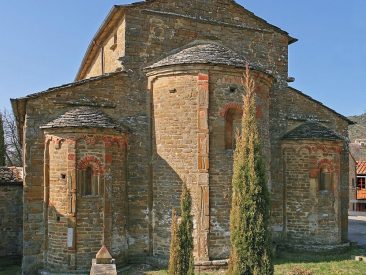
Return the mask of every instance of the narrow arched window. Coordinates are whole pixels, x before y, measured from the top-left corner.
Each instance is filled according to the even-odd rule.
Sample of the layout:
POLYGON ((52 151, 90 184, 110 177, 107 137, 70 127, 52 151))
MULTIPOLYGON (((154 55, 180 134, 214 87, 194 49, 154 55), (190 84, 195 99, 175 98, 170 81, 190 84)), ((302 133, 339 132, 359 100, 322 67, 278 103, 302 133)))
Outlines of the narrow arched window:
POLYGON ((225 117, 225 149, 235 149, 236 145, 236 140, 237 134, 241 134, 241 120, 242 114, 240 110, 232 108, 227 111, 225 117))
POLYGON ((319 185, 319 191, 331 191, 332 189, 332 175, 330 171, 326 168, 322 168, 320 172, 319 185))
POLYGON ((103 194, 103 189, 101 185, 100 187, 100 176, 98 172, 94 169, 92 165, 90 165, 83 169, 78 172, 78 185, 81 191, 81 195, 84 196, 94 196, 98 195, 103 194))
POLYGON ((83 185, 84 189, 84 195, 91 195, 93 194, 92 189, 93 174, 93 170, 91 166, 88 166, 85 171, 84 174, 84 181, 83 185))

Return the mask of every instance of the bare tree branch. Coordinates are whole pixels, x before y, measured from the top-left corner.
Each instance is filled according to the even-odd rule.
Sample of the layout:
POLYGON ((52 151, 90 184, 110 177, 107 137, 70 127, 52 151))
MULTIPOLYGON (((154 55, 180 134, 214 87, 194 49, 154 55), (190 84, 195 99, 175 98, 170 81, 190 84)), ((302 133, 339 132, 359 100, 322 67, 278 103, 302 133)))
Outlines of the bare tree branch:
POLYGON ((5 147, 6 164, 10 166, 22 166, 22 150, 19 137, 15 119, 12 113, 5 109, 1 113, 1 115, 3 120, 5 147))

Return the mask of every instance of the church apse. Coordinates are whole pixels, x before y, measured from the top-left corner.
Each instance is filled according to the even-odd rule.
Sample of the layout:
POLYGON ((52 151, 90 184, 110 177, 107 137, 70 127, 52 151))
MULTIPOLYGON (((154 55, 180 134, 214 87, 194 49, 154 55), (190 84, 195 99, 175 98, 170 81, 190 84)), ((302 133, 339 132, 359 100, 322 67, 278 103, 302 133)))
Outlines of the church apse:
POLYGON ((44 209, 45 229, 45 267, 49 270, 87 270, 90 266, 90 261, 102 245, 106 245, 115 256, 117 261, 123 263, 126 259, 128 249, 126 235, 127 212, 126 193, 126 149, 127 139, 126 132, 113 126, 112 121, 101 111, 88 107, 80 107, 67 112, 57 119, 42 127, 45 135, 44 171, 45 175, 44 209), (78 125, 84 125, 81 129, 78 125))

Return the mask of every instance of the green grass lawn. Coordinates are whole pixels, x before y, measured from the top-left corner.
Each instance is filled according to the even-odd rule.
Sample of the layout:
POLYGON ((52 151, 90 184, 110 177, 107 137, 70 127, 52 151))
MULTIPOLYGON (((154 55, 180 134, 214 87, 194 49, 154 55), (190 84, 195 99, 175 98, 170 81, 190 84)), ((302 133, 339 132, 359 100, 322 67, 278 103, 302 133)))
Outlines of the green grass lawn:
MULTIPOLYGON (((366 262, 358 262, 354 260, 354 256, 359 255, 366 255, 366 248, 361 248, 353 247, 347 251, 340 253, 317 254, 313 253, 282 252, 275 258, 275 275, 307 275, 311 274, 316 275, 366 275, 366 262), (299 272, 303 270, 303 274, 299 272), (296 269, 298 272, 294 272, 296 269)), ((5 258, 0 258, 0 275, 15 275, 20 274, 20 259, 16 257, 7 257, 5 258)), ((123 275, 135 274, 156 275, 165 275, 168 273, 165 270, 153 271, 134 272, 135 268, 132 268, 131 271, 123 272, 123 275)), ((197 272, 197 274, 206 275, 224 274, 224 271, 217 272, 197 272)))
POLYGON ((332 275, 344 274, 357 275, 366 275, 366 262, 358 262, 354 260, 354 256, 359 255, 366 255, 366 249, 354 247, 347 251, 340 253, 317 254, 311 253, 296 253, 284 252, 278 255, 278 256, 275 260, 275 274, 291 274, 290 271, 296 269, 300 269, 310 271, 315 275, 321 275, 325 274, 332 275))
MULTIPOLYGON (((353 247, 347 251, 340 253, 334 253, 320 254, 310 253, 286 252, 280 253, 275 259, 275 275, 330 275, 366 275, 366 262, 358 262, 354 260, 354 256, 359 255, 366 255, 366 248, 361 248, 353 247)), ((144 274, 153 275, 167 275, 166 271, 162 270, 158 271, 147 272, 144 274)), ((223 272, 219 272, 201 272, 196 274, 209 275, 223 274, 223 272)))

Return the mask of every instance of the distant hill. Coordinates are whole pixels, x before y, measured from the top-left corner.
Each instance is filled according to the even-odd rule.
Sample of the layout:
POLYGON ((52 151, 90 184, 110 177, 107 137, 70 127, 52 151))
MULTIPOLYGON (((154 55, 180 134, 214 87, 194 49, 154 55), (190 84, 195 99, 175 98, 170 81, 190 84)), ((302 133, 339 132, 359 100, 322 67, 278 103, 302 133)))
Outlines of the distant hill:
POLYGON ((349 137, 351 142, 350 146, 350 150, 354 158, 358 161, 366 161, 366 146, 359 144, 354 143, 356 139, 366 139, 366 112, 365 114, 357 116, 352 116, 348 117, 348 118, 353 121, 357 123, 356 124, 349 127, 349 137))
POLYGON ((349 137, 351 142, 354 142, 356 138, 357 139, 366 139, 366 113, 358 116, 353 116, 347 117, 351 120, 357 123, 358 124, 352 125, 349 128, 349 137))

